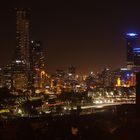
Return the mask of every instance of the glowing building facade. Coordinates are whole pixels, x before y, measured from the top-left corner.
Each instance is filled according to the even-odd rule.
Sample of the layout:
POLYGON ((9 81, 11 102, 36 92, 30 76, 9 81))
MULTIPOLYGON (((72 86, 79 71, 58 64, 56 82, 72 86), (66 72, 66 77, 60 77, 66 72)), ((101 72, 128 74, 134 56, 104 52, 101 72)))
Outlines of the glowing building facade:
POLYGON ((30 44, 30 48, 29 52, 30 56, 29 61, 30 59, 30 74, 31 78, 30 81, 31 81, 33 86, 36 88, 44 88, 45 86, 46 76, 45 67, 44 52, 43 54, 42 43, 39 41, 34 41, 32 40, 30 44))
POLYGON ((126 53, 127 59, 127 67, 130 71, 131 70, 136 67, 140 66, 140 48, 137 47, 137 41, 138 35, 135 33, 128 33, 126 34, 127 48, 127 55, 126 53))
POLYGON ((114 71, 114 78, 115 86, 120 87, 132 87, 136 85, 136 77, 135 73, 134 73, 126 68, 119 68, 121 69, 116 69, 118 70, 114 71))
POLYGON ((29 28, 30 30, 30 22, 29 17, 30 10, 28 9, 22 9, 24 8, 18 9, 17 7, 16 12, 16 47, 14 57, 12 63, 12 80, 13 78, 12 88, 17 90, 22 90, 27 89, 28 85, 28 81, 30 67, 29 60, 29 51, 30 33, 29 28))

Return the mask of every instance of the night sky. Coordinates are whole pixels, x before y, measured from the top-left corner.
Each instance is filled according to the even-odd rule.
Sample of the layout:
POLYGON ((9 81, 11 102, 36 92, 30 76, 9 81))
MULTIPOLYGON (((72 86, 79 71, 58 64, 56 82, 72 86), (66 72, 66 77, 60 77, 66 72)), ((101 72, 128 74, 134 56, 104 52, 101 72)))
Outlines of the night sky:
POLYGON ((27 7, 31 8, 31 38, 33 39, 42 41, 45 53, 46 59, 46 68, 49 73, 53 72, 57 69, 62 69, 66 70, 69 65, 76 65, 78 73, 83 74, 87 74, 91 71, 99 71, 106 67, 114 69, 125 66, 126 54, 126 46, 125 33, 130 32, 136 32, 140 35, 140 5, 133 0, 131 4, 127 1, 115 2, 99 1, 97 2, 93 0, 91 1, 86 0, 82 2, 81 0, 76 1, 70 0, 55 0, 46 1, 38 0, 30 1, 18 2, 14 1, 10 2, 5 0, 5 2, 0 4, 0 49, 1 47, 0 56, 0 68, 10 63, 12 58, 15 47, 15 30, 16 20, 14 8, 17 7, 27 7))

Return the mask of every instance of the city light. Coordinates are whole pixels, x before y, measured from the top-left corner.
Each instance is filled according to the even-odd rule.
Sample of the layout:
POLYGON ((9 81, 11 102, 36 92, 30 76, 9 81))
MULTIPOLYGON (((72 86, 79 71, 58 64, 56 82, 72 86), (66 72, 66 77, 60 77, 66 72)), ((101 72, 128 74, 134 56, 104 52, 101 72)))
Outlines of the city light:
POLYGON ((21 63, 23 61, 19 60, 16 60, 16 63, 21 63))
POLYGON ((95 2, 94 0, 90 2, 84 1, 85 2, 69 1, 65 1, 55 1, 47 2, 41 1, 24 3, 21 1, 13 2, 11 6, 9 2, 2 3, 1 12, 1 61, 2 69, 0 66, 0 140, 42 140, 95 140, 130 140, 139 139, 140 127, 140 45, 139 34, 134 32, 122 33, 128 26, 130 31, 139 27, 140 13, 139 3, 138 8, 132 9, 136 4, 133 0, 132 3, 121 1, 122 5, 112 2, 95 2), (13 15, 11 7, 16 7, 20 5, 20 8, 14 8, 13 15), (28 6, 34 7, 32 10, 28 8, 21 8, 28 6), (135 27, 129 27, 133 21, 135 27), (15 37, 12 36, 14 28, 15 37))
POLYGON ((70 114, 78 110, 78 106, 82 111, 85 109, 89 109, 102 108, 106 106, 110 106, 119 105, 123 103, 129 104, 135 102, 136 94, 135 88, 136 82, 136 74, 135 69, 138 71, 140 67, 140 58, 137 54, 140 52, 140 48, 137 47, 136 42, 137 38, 134 37, 138 35, 135 33, 127 33, 127 39, 126 37, 127 45, 127 66, 122 68, 118 68, 114 70, 110 68, 104 68, 100 71, 96 72, 91 70, 88 75, 80 75, 77 71, 77 66, 69 65, 66 70, 59 69, 52 73, 47 73, 47 67, 45 67, 45 57, 41 41, 34 40, 30 40, 29 33, 30 35, 30 30, 29 26, 30 22, 30 15, 28 10, 24 9, 17 9, 16 14, 16 32, 19 32, 16 35, 17 46, 19 46, 15 48, 15 52, 14 60, 10 64, 5 67, 0 69, 1 75, 0 83, 0 87, 8 89, 7 93, 10 97, 5 99, 1 98, 6 102, 6 107, 2 102, 1 106, 8 110, 1 109, 0 113, 5 113, 6 110, 13 115, 18 116, 31 116, 37 115, 39 116, 46 113, 65 114, 69 113, 70 114), (37 103, 33 103, 34 100, 37 103), (130 66, 130 69, 127 67, 130 66), (27 111, 26 109, 30 109, 27 111))
POLYGON ((136 53, 140 53, 140 48, 133 48, 133 52, 136 53))
POLYGON ((133 37, 137 36, 137 34, 135 33, 127 33, 127 35, 133 37))

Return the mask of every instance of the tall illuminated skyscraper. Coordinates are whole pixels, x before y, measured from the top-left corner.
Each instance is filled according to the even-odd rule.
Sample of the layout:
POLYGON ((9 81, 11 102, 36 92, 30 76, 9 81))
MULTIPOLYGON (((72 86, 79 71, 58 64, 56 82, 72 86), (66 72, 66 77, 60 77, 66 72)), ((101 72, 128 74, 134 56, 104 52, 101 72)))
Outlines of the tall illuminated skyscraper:
POLYGON ((36 41, 32 40, 30 46, 30 51, 29 49, 30 55, 30 61, 31 69, 44 69, 44 64, 45 66, 44 62, 45 64, 44 59, 44 55, 43 51, 42 44, 40 41, 36 41))
POLYGON ((29 73, 30 67, 29 58, 29 54, 30 36, 30 17, 30 9, 16 8, 16 47, 13 61, 12 62, 12 74, 13 84, 14 88, 22 90, 27 88, 28 84, 29 73))
POLYGON ((33 87, 42 87, 40 86, 41 84, 41 79, 42 81, 41 77, 43 73, 45 74, 44 71, 45 73, 45 68, 44 55, 42 47, 42 43, 39 41, 34 41, 32 40, 30 44, 30 48, 29 53, 30 51, 30 59, 29 57, 30 63, 30 77, 31 75, 30 79, 31 78, 30 80, 32 84, 33 85, 35 86, 33 87))
POLYGON ((140 48, 136 47, 138 48, 134 48, 133 50, 134 56, 134 65, 136 66, 140 66, 140 48))
POLYGON ((135 33, 128 33, 126 34, 127 48, 127 55, 126 53, 127 57, 127 67, 130 71, 133 67, 134 65, 134 48, 138 47, 137 46, 137 36, 139 36, 135 33))
POLYGON ((29 48, 30 38, 29 34, 30 34, 29 30, 30 26, 30 21, 29 16, 30 18, 29 14, 30 16, 30 9, 22 9, 24 8, 18 9, 17 7, 16 12, 16 53, 15 55, 17 56, 14 56, 23 61, 24 61, 25 64, 28 60, 29 48))

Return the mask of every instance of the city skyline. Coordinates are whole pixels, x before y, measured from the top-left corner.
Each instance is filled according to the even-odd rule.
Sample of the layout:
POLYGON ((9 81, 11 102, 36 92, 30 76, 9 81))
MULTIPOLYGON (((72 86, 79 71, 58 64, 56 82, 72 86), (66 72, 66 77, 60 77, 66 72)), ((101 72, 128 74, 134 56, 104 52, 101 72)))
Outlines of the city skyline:
POLYGON ((125 1, 110 2, 106 1, 84 1, 78 0, 36 1, 32 0, 24 1, 14 0, 10 2, 6 0, 0 4, 0 47, 1 45, 0 57, 0 139, 10 140, 34 139, 38 140, 43 139, 60 140, 89 140, 92 138, 97 139, 120 140, 125 138, 136 139, 139 137, 140 127, 140 37, 140 20, 139 15, 140 11, 138 3, 125 1))
POLYGON ((116 4, 112 5, 114 3, 103 3, 95 2, 94 4, 86 2, 87 3, 77 2, 67 2, 61 1, 60 3, 56 2, 55 3, 49 2, 48 5, 44 6, 48 2, 37 5, 39 4, 31 1, 27 3, 20 3, 12 4, 7 6, 8 10, 5 10, 6 4, 4 5, 5 7, 1 8, 0 16, 2 17, 1 28, 1 45, 3 49, 0 54, 0 59, 4 61, 0 61, 0 67, 2 67, 10 62, 13 56, 14 51, 15 47, 15 40, 16 36, 15 31, 15 13, 14 8, 23 6, 24 7, 31 7, 31 33, 32 39, 39 40, 43 43, 44 50, 46 55, 46 70, 50 73, 54 72, 57 69, 66 69, 70 65, 76 65, 78 73, 86 74, 92 71, 98 71, 103 68, 108 67, 114 69, 121 67, 126 65, 126 45, 125 34, 128 32, 135 32, 139 34, 140 28, 138 24, 140 23, 140 19, 138 17, 139 9, 137 9, 136 3, 131 5, 131 3, 121 3, 117 2, 116 4))

